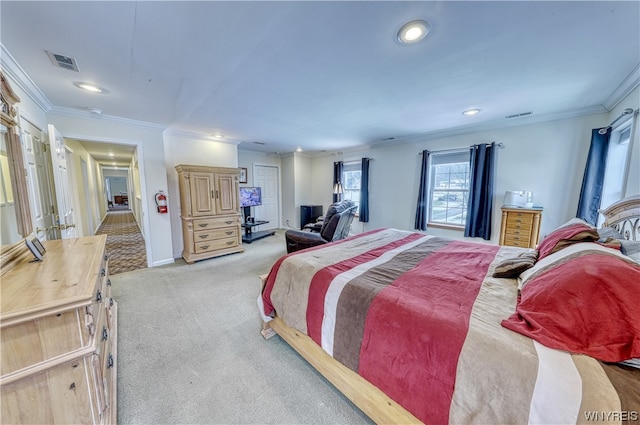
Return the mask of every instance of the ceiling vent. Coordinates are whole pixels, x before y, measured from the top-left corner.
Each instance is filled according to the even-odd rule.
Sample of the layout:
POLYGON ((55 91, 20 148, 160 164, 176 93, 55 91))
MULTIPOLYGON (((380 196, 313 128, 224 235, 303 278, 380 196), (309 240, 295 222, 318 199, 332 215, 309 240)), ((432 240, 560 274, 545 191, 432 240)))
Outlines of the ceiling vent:
POLYGON ((525 112, 516 114, 510 115, 505 116, 506 119, 509 119, 521 117, 530 115, 534 112, 530 111, 529 112, 525 112))
POLYGON ((49 51, 45 51, 49 57, 52 62, 54 66, 72 71, 79 72, 76 60, 73 58, 58 54, 49 51))

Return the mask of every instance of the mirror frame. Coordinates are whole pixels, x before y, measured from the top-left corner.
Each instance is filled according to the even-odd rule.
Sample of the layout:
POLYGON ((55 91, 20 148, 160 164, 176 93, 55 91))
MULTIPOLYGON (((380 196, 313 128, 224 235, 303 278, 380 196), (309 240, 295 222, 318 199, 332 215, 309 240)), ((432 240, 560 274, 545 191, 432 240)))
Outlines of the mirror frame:
POLYGON ((10 269, 12 264, 18 260, 26 250, 24 239, 33 232, 33 227, 30 209, 23 156, 19 132, 17 104, 20 100, 10 85, 2 70, 0 69, 0 94, 1 106, 0 117, 2 124, 8 128, 7 152, 17 218, 18 233, 24 238, 14 244, 3 247, 0 256, 0 276, 10 269))

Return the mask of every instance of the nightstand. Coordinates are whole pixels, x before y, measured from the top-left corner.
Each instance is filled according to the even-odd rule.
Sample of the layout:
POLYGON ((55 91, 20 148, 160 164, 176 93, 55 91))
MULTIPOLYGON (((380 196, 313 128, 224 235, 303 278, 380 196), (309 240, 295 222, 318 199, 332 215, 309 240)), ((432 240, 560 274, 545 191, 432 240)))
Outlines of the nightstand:
POLYGON ((524 208, 510 207, 502 206, 502 218, 499 245, 514 246, 528 248, 535 248, 539 239, 540 226, 542 211, 542 207, 524 208))

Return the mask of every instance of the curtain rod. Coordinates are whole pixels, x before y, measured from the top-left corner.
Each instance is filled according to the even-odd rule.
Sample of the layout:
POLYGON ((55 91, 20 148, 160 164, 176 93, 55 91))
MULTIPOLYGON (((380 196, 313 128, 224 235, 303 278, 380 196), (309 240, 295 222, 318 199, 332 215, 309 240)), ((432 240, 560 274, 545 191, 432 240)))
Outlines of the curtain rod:
POLYGON ((607 126, 602 128, 599 130, 599 134, 604 135, 608 130, 610 128, 617 122, 622 118, 627 115, 631 114, 634 112, 632 108, 626 108, 616 119, 607 126))
MULTIPOLYGON (((457 149, 438 150, 434 151, 430 151, 430 153, 450 153, 462 151, 468 148, 455 148, 457 149)), ((506 147, 505 146, 502 142, 496 144, 497 147, 502 149, 506 147)), ((422 155, 423 153, 422 151, 418 153, 418 155, 422 155)), ((488 145, 490 144, 485 144, 488 145)))

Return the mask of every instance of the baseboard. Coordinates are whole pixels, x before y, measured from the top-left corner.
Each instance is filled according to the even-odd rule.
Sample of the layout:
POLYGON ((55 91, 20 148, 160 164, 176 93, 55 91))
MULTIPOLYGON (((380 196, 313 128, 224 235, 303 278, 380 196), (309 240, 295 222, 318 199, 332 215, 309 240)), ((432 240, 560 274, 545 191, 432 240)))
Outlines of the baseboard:
POLYGON ((158 261, 154 261, 152 264, 152 267, 155 267, 169 264, 173 264, 175 261, 175 259, 174 258, 171 258, 162 260, 158 261))

